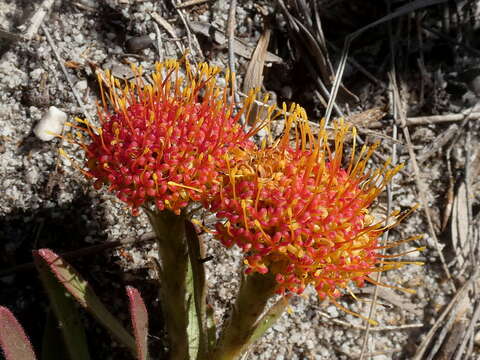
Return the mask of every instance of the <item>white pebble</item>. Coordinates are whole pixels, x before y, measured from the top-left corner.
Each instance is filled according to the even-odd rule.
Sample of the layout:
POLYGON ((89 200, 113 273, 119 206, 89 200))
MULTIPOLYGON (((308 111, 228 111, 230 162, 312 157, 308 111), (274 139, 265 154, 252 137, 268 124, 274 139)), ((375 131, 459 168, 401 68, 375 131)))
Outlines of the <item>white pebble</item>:
POLYGON ((88 85, 88 84, 87 80, 80 80, 75 84, 75 88, 79 91, 85 91, 87 89, 88 85))
POLYGON ((480 332, 477 332, 474 337, 474 342, 477 346, 480 345, 480 332))
POLYGON ((327 307, 326 312, 333 318, 335 318, 339 316, 338 310, 336 306, 332 305, 327 307))
POLYGON ((49 141, 53 139, 57 135, 61 134, 63 129, 64 124, 67 118, 67 114, 55 107, 51 106, 48 111, 35 127, 33 131, 38 138, 43 141, 49 141))
POLYGON ((385 355, 381 354, 380 354, 375 356, 371 359, 378 360, 387 360, 390 358, 385 355))
POLYGON ((41 76, 44 72, 45 71, 41 68, 38 68, 34 70, 30 73, 32 80, 39 80, 41 76))
POLYGON ((26 182, 30 184, 35 184, 38 182, 40 175, 38 171, 35 167, 32 167, 26 174, 26 182))

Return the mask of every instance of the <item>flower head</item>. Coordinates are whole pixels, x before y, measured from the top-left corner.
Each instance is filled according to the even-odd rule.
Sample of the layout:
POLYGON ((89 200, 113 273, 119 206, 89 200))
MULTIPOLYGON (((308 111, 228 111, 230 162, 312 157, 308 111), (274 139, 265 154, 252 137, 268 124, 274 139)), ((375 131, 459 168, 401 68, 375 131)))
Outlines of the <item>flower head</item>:
MULTIPOLYGON (((241 112, 248 108, 253 96, 248 97, 241 111, 234 115, 234 104, 229 86, 221 86, 217 84, 219 69, 203 63, 194 68, 185 60, 181 63, 174 60, 156 64, 151 83, 145 83, 141 69, 134 68, 136 75, 134 81, 121 83, 108 73, 104 84, 100 81, 103 106, 97 107, 101 126, 97 128, 85 121, 92 142, 84 146, 87 158, 88 175, 96 179, 95 186, 108 185, 110 191, 115 192, 118 198, 131 206, 134 212, 143 204, 152 200, 159 210, 168 209, 178 214, 190 201, 200 201, 217 187, 219 171, 226 155, 234 146, 251 147, 250 136, 239 122, 241 112), (110 103, 111 109, 106 105, 110 103)), ((227 85, 230 78, 227 73, 227 85)))
POLYGON ((400 267, 403 263, 386 260, 380 253, 379 237, 386 228, 380 223, 375 223, 369 207, 393 176, 400 170, 401 166, 391 167, 389 160, 381 169, 367 170, 367 163, 377 146, 363 146, 359 153, 355 156, 355 141, 346 167, 342 166, 344 141, 349 134, 355 139, 355 129, 341 122, 335 124, 333 150, 328 143, 328 136, 323 123, 318 135, 313 135, 309 127, 304 110, 298 106, 293 108, 287 120, 284 134, 274 145, 266 146, 255 152, 241 152, 230 161, 228 174, 217 199, 212 204, 211 208, 219 217, 227 220, 216 225, 216 236, 227 247, 237 244, 246 254, 247 272, 275 273, 280 293, 287 291, 301 294, 307 285, 313 285, 321 298, 328 297, 334 301, 348 288, 349 282, 361 287, 365 281, 375 281, 368 276, 374 272, 400 267), (292 131, 296 136, 292 146, 290 138, 292 131))

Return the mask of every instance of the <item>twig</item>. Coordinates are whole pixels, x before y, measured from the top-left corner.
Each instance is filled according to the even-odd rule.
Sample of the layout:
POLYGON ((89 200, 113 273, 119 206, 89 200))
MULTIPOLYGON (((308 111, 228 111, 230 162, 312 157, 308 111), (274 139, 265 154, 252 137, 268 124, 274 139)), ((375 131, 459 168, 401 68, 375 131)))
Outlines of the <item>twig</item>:
MULTIPOLYGON (((433 240, 435 248, 438 253, 444 271, 447 277, 450 281, 450 284, 453 290, 455 290, 455 285, 452 279, 451 274, 446 263, 439 241, 436 235, 425 191, 425 185, 421 178, 420 172, 413 147, 408 127, 406 125, 405 109, 400 109, 399 113, 402 130, 407 146, 410 157, 413 170, 415 176, 415 180, 419 194, 421 204, 427 219, 428 226, 430 235, 433 240)), ((396 86, 396 90, 394 94, 399 101, 400 95, 396 86)), ((396 78, 391 79, 396 82, 396 78)))
POLYGON ((178 9, 182 9, 191 6, 202 4, 210 0, 190 0, 182 3, 177 4, 176 7, 178 9))
POLYGON ((89 12, 93 12, 97 11, 97 10, 100 5, 96 2, 93 0, 79 0, 77 1, 72 1, 71 4, 76 7, 89 12))
POLYGON ((453 124, 449 126, 449 128, 444 131, 438 136, 417 156, 417 160, 420 165, 424 162, 449 142, 455 134, 457 125, 453 124))
MULTIPOLYGON (((227 27, 226 31, 228 39, 228 60, 231 79, 231 85, 234 96, 235 103, 239 104, 240 100, 239 96, 236 90, 236 84, 235 53, 234 49, 235 45, 235 35, 234 37, 236 21, 235 23, 236 8, 237 0, 231 0, 230 5, 227 22, 227 27)), ((247 120, 243 113, 241 117, 241 122, 245 124, 247 120)))
POLYGON ((173 0, 172 1, 172 5, 175 7, 176 11, 180 18, 184 26, 187 33, 188 47, 190 49, 192 49, 192 35, 189 27, 183 14, 183 13, 180 9, 176 7, 176 2, 173 0))
MULTIPOLYGON (((251 59, 249 62, 243 81, 243 90, 246 94, 251 89, 260 89, 263 82, 263 73, 266 55, 271 34, 271 30, 267 28, 260 37, 251 59)), ((259 114, 257 105, 253 105, 247 119, 246 120, 249 125, 252 125, 259 114)))
MULTIPOLYGON (((221 30, 212 25, 213 24, 197 21, 190 21, 189 24, 192 31, 196 34, 200 34, 210 39, 216 44, 223 46, 229 41, 224 31, 221 30)), ((234 40, 234 53, 246 59, 251 59, 254 49, 250 44, 246 43, 242 40, 235 37, 234 40)), ((267 51, 266 58, 266 63, 283 63, 283 59, 280 57, 272 53, 267 51)))
MULTIPOLYGON (((444 341, 450 331, 454 325, 455 320, 459 316, 458 313, 461 307, 462 306, 458 305, 453 307, 451 311, 449 312, 448 317, 440 332, 435 336, 435 341, 426 359, 427 360, 432 360, 436 358, 437 353, 444 344, 444 341)), ((467 301, 465 297, 456 304, 462 304, 462 302, 467 301)), ((448 344, 448 339, 447 342, 448 344)))
MULTIPOLYGON (((399 348, 394 348, 396 349, 390 349, 380 350, 371 352, 364 354, 369 358, 373 358, 379 356, 390 354, 399 353, 401 353, 403 349, 399 348)), ((350 358, 355 358, 354 356, 350 358)))
POLYGON ((153 24, 154 29, 156 36, 157 46, 157 50, 158 54, 159 62, 163 62, 164 61, 163 50, 163 43, 160 31, 158 24, 154 21, 153 24))
MULTIPOLYGON (((393 326, 384 326, 373 327, 369 330, 373 332, 386 331, 390 331, 405 330, 415 328, 420 328, 425 325, 422 323, 411 323, 413 324, 408 324, 393 326)), ((334 318, 324 312, 320 311, 317 313, 322 317, 326 318, 334 324, 361 331, 366 331, 367 327, 358 326, 351 323, 334 318)))
MULTIPOLYGON (((117 240, 87 247, 76 250, 65 252, 60 254, 61 257, 66 259, 73 258, 77 258, 98 253, 106 250, 115 248, 123 246, 133 245, 137 245, 149 241, 153 241, 156 237, 154 232, 149 232, 144 234, 138 238, 136 237, 130 237, 126 239, 121 240, 117 240)), ((23 264, 19 265, 0 271, 0 277, 9 275, 13 273, 30 270, 36 268, 33 262, 23 264)))
POLYGON ((328 124, 331 116, 334 103, 340 86, 349 52, 351 43, 365 31, 383 23, 417 10, 423 8, 439 3, 446 2, 446 0, 416 0, 400 7, 393 12, 352 33, 346 37, 340 60, 337 69, 329 100, 328 106, 325 113, 326 124, 328 124))
MULTIPOLYGON (((235 63, 234 42, 235 22, 236 8, 237 0, 231 0, 229 10, 227 22, 227 27, 226 31, 228 39, 228 60, 229 68, 232 78, 232 80, 235 75, 235 63)), ((235 81, 232 81, 232 89, 234 93, 236 90, 236 86, 235 81)))
MULTIPOLYGON (((354 59, 350 56, 347 60, 349 63, 363 74, 369 79, 376 84, 382 88, 386 89, 387 88, 387 84, 376 77, 364 67, 354 59)), ((333 44, 327 41, 327 45, 332 48, 335 52, 340 52, 340 49, 333 44)))
POLYGON ((22 39, 22 37, 21 35, 10 32, 3 29, 0 29, 0 39, 5 39, 8 41, 18 41, 22 39))
MULTIPOLYGON (((190 24, 188 18, 183 12, 182 8, 177 6, 176 0, 172 0, 172 5, 175 7, 176 11, 184 25, 185 29, 187 33, 188 45, 189 49, 193 49, 193 45, 191 44, 195 44, 197 55, 200 59, 200 60, 204 60, 204 56, 200 46, 198 40, 194 34, 192 32, 190 28, 190 24)), ((195 62, 195 57, 194 60, 195 62)))
POLYGON ((471 186, 473 182, 472 173, 472 147, 471 122, 468 122, 465 147, 465 186, 466 190, 467 218, 467 240, 469 244, 469 248, 470 250, 468 255, 470 260, 471 266, 476 266, 474 253, 472 250, 474 249, 475 245, 473 241, 473 205, 471 199, 473 199, 473 193, 471 189, 471 186))
POLYGON ((423 50, 424 46, 423 38, 421 30, 421 19, 422 19, 421 15, 418 11, 415 15, 415 21, 417 37, 418 47, 419 51, 419 55, 417 59, 417 64, 420 71, 420 85, 419 94, 418 107, 420 108, 424 105, 425 97, 425 83, 428 76, 425 67, 424 54, 423 50))
POLYGON ((473 282, 477 280, 478 272, 478 268, 466 283, 460 288, 450 302, 446 307, 438 318, 433 326, 432 326, 420 345, 417 349, 416 353, 412 360, 421 360, 431 341, 436 332, 440 327, 444 319, 449 315, 453 308, 459 300, 463 298, 464 294, 468 289, 473 282))
POLYGON ((37 10, 34 14, 29 21, 30 25, 23 36, 27 40, 31 40, 35 34, 36 34, 44 19, 47 14, 52 6, 55 0, 44 0, 37 10))
POLYGON ((477 56, 480 56, 480 51, 465 44, 465 42, 457 41, 446 35, 436 30, 425 25, 423 25, 422 28, 427 31, 439 37, 444 39, 452 44, 456 46, 460 46, 469 51, 473 54, 477 56))
MULTIPOLYGON (((469 119, 476 120, 480 119, 480 112, 471 112, 465 111, 464 113, 458 114, 435 115, 431 116, 411 117, 406 118, 406 126, 410 126, 423 125, 443 123, 450 122, 456 122, 465 120, 468 116, 469 119)), ((376 121, 376 122, 367 123, 366 127, 371 128, 384 128, 385 124, 381 122, 376 121)))
MULTIPOLYGON (((457 352, 456 356, 454 360, 461 360, 466 346, 467 342, 472 340, 472 336, 476 325, 480 318, 480 303, 477 303, 477 305, 474 312, 469 325, 466 333, 462 342, 457 351, 457 352)), ((468 357, 463 357, 463 358, 467 358, 468 357)))
MULTIPOLYGON (((162 26, 173 39, 177 39, 178 36, 170 23, 156 12, 151 12, 150 14, 153 19, 158 23, 158 25, 162 26)), ((175 44, 176 44, 181 54, 183 54, 185 51, 183 44, 179 40, 175 40, 175 44)))
MULTIPOLYGON (((283 0, 277 0, 283 13, 288 22, 289 33, 299 53, 308 69, 308 72, 312 74, 319 90, 322 94, 321 101, 323 105, 323 98, 327 98, 332 97, 324 83, 330 83, 332 74, 331 64, 328 58, 328 54, 327 49, 324 45, 324 39, 317 40, 308 27, 303 24, 299 19, 291 14, 283 0)), ((305 6, 305 3, 299 2, 296 6, 296 11, 301 14, 296 16, 306 18, 311 16, 308 10, 305 6)), ((343 113, 338 105, 334 102, 333 107, 339 116, 343 116, 343 113)), ((355 96, 347 91, 349 95, 355 96)))
POLYGON ((41 23, 40 27, 44 33, 57 61, 58 62, 65 77, 80 108, 83 113, 87 119, 91 122, 92 120, 88 112, 86 111, 85 106, 72 81, 65 67, 64 62, 57 50, 57 48, 49 33, 48 29, 41 23))
MULTIPOLYGON (((387 210, 385 222, 386 227, 390 221, 389 217, 392 211, 392 185, 394 178, 392 178, 392 182, 387 184, 387 210)), ((366 353, 371 325, 368 321, 363 339, 361 352, 360 356, 360 360, 363 360, 366 353)), ((371 319, 375 316, 376 304, 378 297, 378 286, 375 287, 372 297, 368 318, 371 319)), ((394 57, 393 38, 391 28, 391 23, 389 22, 388 26, 391 51, 392 74, 396 74, 394 57)), ((392 155, 392 165, 395 166, 397 161, 397 148, 396 143, 393 143, 391 151, 392 155)), ((391 101, 390 102, 394 119, 398 115, 396 110, 395 101, 395 97, 391 96, 391 101)), ((382 246, 388 243, 389 232, 388 226, 382 237, 381 246, 382 246)), ((396 139, 397 135, 397 128, 395 124, 393 126, 393 138, 396 139)), ((378 284, 381 280, 382 272, 378 271, 376 278, 378 284)), ((395 84, 391 82, 390 86, 394 88, 395 84)), ((385 253, 385 249, 381 249, 381 254, 385 253)))

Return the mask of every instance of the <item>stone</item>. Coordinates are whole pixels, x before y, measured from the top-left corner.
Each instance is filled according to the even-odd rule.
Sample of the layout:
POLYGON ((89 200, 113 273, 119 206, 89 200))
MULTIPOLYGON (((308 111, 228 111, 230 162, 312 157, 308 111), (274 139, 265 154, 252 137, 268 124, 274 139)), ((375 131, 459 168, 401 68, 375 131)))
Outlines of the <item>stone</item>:
POLYGON ((64 126, 64 124, 67 119, 67 114, 59 109, 53 106, 51 106, 46 113, 38 123, 35 127, 33 131, 38 138, 43 141, 49 141, 61 134, 64 126))

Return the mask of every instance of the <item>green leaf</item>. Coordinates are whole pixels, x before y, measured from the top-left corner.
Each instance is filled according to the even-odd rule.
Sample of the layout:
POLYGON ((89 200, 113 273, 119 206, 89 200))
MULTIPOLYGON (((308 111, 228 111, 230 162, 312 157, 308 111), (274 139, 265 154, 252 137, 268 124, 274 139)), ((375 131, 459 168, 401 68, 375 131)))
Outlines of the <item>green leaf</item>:
POLYGON ((207 346, 209 351, 214 348, 217 342, 216 331, 217 333, 216 323, 214 315, 214 310, 213 306, 207 306, 206 309, 206 330, 207 342, 208 342, 207 346))
POLYGON ((54 314, 52 308, 48 312, 47 317, 42 343, 42 349, 41 360, 63 360, 69 358, 68 352, 65 346, 65 342, 58 339, 63 337, 61 330, 58 325, 58 322, 54 314))
POLYGON ((0 306, 0 347, 3 351, 6 360, 36 360, 36 357, 30 342, 23 329, 14 316, 7 308, 0 306))
POLYGON ((289 303, 288 298, 282 297, 260 318, 254 328, 253 332, 248 341, 246 347, 247 348, 252 344, 262 337, 267 330, 279 319, 284 312, 289 303))
POLYGON ((43 286, 47 293, 51 307, 59 324, 69 359, 74 360, 89 360, 90 356, 84 328, 74 302, 46 265, 44 261, 39 261, 35 258, 35 264, 40 276, 43 286))
POLYGON ((188 254, 187 245, 185 237, 185 226, 184 215, 177 215, 168 210, 162 211, 153 211, 145 209, 157 237, 159 260, 160 297, 165 327, 168 339, 169 355, 169 359, 176 360, 184 360, 189 358, 189 350, 187 329, 188 325, 188 306, 186 302, 188 298, 186 294, 186 281, 188 266, 188 254))
POLYGON ((137 360, 148 360, 148 315, 146 307, 142 299, 138 290, 128 285, 126 289, 130 305, 130 314, 136 342, 137 352, 137 360))
POLYGON ((194 299, 194 284, 191 264, 189 261, 188 266, 186 281, 186 298, 188 316, 188 320, 187 331, 188 337, 189 359, 193 360, 197 358, 199 347, 200 336, 199 321, 194 299))
POLYGON ((70 294, 76 299, 78 303, 94 316, 99 322, 103 326, 115 336, 120 343, 129 348, 132 353, 136 356, 136 347, 135 340, 119 321, 108 311, 106 307, 99 299, 91 287, 72 266, 52 251, 48 249, 41 249, 33 252, 35 261, 45 263, 55 276, 70 294))
MULTIPOLYGON (((198 350, 195 357, 191 357, 192 360, 196 358, 200 360, 205 358, 208 351, 208 339, 206 327, 206 277, 203 259, 205 255, 204 247, 202 242, 198 236, 195 227, 189 220, 185 220, 185 230, 190 262, 189 263, 189 270, 191 274, 191 279, 186 279, 191 282, 187 284, 187 290, 192 296, 194 300, 193 304, 195 308, 195 317, 193 317, 193 310, 189 309, 189 320, 197 321, 196 329, 198 340, 198 350)), ((194 325, 189 323, 189 327, 194 325)))

